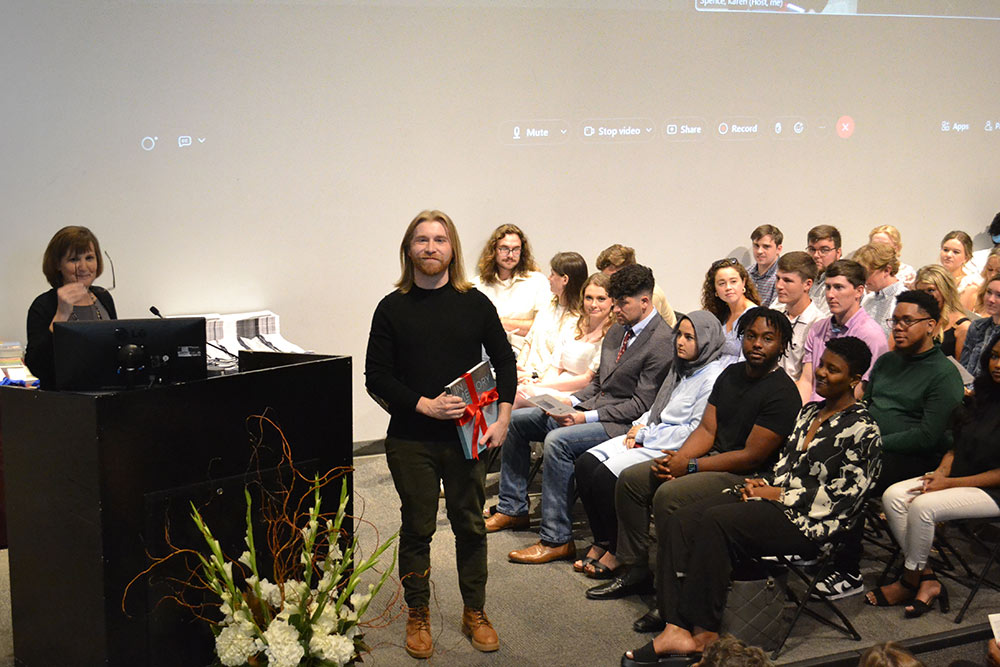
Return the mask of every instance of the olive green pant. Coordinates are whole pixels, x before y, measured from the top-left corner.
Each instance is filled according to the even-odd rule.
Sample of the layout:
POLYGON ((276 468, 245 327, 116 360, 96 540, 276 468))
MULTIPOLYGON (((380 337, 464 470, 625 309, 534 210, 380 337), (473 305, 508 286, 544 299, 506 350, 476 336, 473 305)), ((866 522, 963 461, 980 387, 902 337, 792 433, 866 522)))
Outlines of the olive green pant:
POLYGON ((471 461, 466 459, 458 442, 431 442, 406 440, 390 436, 385 440, 386 458, 401 504, 401 524, 398 555, 399 573, 403 585, 406 604, 410 607, 428 606, 430 596, 430 544, 436 528, 440 483, 444 486, 447 515, 455 537, 455 550, 460 590, 465 606, 475 609, 484 609, 487 577, 487 545, 485 524, 482 511, 485 501, 485 466, 483 460, 471 461))

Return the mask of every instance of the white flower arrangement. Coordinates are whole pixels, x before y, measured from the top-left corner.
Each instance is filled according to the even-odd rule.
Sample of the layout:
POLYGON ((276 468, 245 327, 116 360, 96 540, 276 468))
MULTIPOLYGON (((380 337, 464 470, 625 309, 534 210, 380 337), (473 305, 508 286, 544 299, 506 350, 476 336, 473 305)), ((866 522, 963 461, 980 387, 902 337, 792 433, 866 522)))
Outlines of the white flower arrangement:
POLYGON ((357 541, 353 540, 342 554, 338 540, 348 501, 346 479, 342 485, 339 509, 332 520, 321 514, 321 482, 315 477, 310 490, 314 499, 304 525, 295 532, 293 540, 302 544, 294 572, 299 578, 286 577, 274 583, 260 577, 253 531, 250 492, 246 490, 246 549, 236 561, 238 577, 234 577, 234 562, 227 559, 193 503, 192 518, 208 544, 210 555, 197 554, 206 586, 219 598, 223 619, 213 626, 216 653, 221 664, 230 667, 246 665, 276 667, 337 667, 352 664, 366 648, 359 625, 372 599, 391 574, 395 563, 395 552, 391 564, 374 584, 369 584, 365 593, 356 590, 364 573, 374 567, 398 535, 394 535, 376 548, 368 559, 356 563, 357 541))

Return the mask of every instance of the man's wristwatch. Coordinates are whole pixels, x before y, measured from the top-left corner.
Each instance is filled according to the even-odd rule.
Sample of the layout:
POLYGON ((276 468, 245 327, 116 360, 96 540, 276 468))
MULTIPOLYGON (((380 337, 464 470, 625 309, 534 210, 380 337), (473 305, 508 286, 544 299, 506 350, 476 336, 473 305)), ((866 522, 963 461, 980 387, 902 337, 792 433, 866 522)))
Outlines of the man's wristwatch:
POLYGON ((687 469, 687 474, 698 472, 698 467, 697 458, 692 458, 688 460, 687 469))

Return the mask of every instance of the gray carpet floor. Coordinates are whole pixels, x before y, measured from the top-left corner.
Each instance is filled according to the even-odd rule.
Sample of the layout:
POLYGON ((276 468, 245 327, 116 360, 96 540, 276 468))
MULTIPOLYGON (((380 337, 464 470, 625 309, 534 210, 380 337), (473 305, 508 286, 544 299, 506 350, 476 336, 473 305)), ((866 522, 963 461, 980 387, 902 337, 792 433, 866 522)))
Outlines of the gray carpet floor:
MULTIPOLYGON (((441 501, 437 533, 432 544, 432 626, 436 650, 428 665, 523 665, 527 666, 618 665, 623 651, 641 646, 652 637, 633 633, 630 623, 647 610, 652 598, 632 597, 615 601, 589 601, 583 595, 594 582, 574 572, 568 562, 531 566, 508 563, 506 553, 537 541, 535 530, 506 532, 489 535, 490 569, 486 610, 500 636, 501 650, 490 655, 477 652, 460 632, 462 605, 455 568, 454 541, 441 501)), ((953 610, 947 616, 935 611, 919 619, 904 620, 900 608, 878 609, 864 605, 860 595, 840 601, 841 608, 853 619, 864 640, 856 643, 806 617, 798 623, 779 661, 786 664, 864 648, 888 640, 898 641, 980 625, 988 613, 1000 610, 1000 594, 986 588, 979 593, 961 627, 952 622, 968 589, 949 581, 953 610)), ((370 553, 374 543, 399 529, 399 502, 382 455, 356 457, 355 493, 356 511, 361 518, 357 533, 364 553, 370 553)), ((394 576, 373 602, 369 613, 385 612, 364 630, 372 650, 363 663, 375 667, 416 664, 403 650, 405 620, 400 586, 394 576)), ((7 551, 0 551, 0 667, 14 667, 7 551)), ((926 654, 926 665, 949 665, 957 656, 980 662, 983 641, 965 647, 926 654)), ((580 549, 589 544, 586 524, 581 513, 575 517, 575 536, 580 549)), ((880 565, 866 562, 866 584, 873 585, 880 565)), ((539 496, 532 494, 533 524, 537 529, 539 496)), ((487 492, 496 495, 497 474, 488 476, 487 492)))

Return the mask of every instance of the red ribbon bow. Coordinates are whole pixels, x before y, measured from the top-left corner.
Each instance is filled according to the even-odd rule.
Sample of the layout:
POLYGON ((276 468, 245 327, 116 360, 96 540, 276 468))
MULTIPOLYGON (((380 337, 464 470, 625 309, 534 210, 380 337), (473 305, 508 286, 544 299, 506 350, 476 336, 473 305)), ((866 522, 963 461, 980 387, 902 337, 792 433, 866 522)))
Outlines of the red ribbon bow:
POLYGON ((466 384, 472 402, 466 405, 462 416, 457 419, 458 426, 463 426, 473 419, 473 431, 470 446, 473 460, 478 460, 479 442, 480 436, 485 434, 487 428, 486 419, 483 413, 483 408, 498 399, 498 394, 495 388, 489 390, 480 395, 476 390, 469 373, 465 373, 462 377, 466 384))

